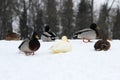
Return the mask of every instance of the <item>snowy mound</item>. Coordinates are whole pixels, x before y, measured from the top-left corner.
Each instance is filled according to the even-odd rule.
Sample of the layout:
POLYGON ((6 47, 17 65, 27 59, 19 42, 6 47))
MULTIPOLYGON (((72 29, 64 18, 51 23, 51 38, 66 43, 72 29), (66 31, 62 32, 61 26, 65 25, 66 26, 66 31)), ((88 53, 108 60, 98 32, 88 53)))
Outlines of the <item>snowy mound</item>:
POLYGON ((120 41, 118 40, 116 40, 110 41, 111 45, 110 50, 106 51, 95 51, 93 47, 96 41, 96 40, 90 43, 83 43, 82 40, 70 40, 70 42, 72 45, 72 51, 69 52, 65 54, 52 54, 49 48, 53 45, 54 42, 43 42, 40 40, 41 45, 40 49, 37 52, 36 51, 34 56, 25 56, 25 54, 19 51, 18 47, 22 41, 9 41, 1 40, 0 43, 0 80, 120 80, 120 54, 119 50, 120 46, 120 41))

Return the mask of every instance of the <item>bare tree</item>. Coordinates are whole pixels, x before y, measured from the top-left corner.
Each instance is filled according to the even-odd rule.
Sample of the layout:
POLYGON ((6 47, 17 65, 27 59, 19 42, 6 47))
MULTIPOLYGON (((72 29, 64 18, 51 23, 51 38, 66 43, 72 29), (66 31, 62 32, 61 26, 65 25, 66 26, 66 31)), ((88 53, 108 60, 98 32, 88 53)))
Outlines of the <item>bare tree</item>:
POLYGON ((73 30, 73 4, 72 0, 64 0, 63 4, 63 8, 61 16, 61 20, 62 30, 62 35, 66 35, 68 38, 72 38, 73 30))
MULTIPOLYGON (((91 18, 90 7, 89 8, 90 5, 88 0, 81 0, 81 2, 79 4, 78 10, 76 18, 76 25, 75 29, 77 30, 85 28, 89 26, 91 22, 91 18)), ((93 9, 93 8, 92 7, 92 9, 93 9)))

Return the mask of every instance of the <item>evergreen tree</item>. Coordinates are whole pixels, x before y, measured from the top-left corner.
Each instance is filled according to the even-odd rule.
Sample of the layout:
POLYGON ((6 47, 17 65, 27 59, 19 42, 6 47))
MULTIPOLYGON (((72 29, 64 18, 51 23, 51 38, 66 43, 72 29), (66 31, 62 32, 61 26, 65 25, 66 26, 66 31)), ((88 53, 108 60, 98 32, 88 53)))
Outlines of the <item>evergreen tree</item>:
POLYGON ((37 10, 37 13, 36 18, 34 23, 35 23, 34 27, 34 31, 36 31, 39 35, 40 37, 43 31, 44 22, 43 19, 43 12, 41 8, 41 10, 37 10))
POLYGON ((120 39, 120 9, 118 7, 117 11, 116 20, 114 24, 113 31, 113 39, 120 39))
POLYGON ((108 17, 108 13, 109 15, 108 10, 107 6, 109 6, 107 4, 103 4, 100 10, 98 22, 98 24, 100 28, 100 37, 101 39, 103 35, 108 35, 108 26, 106 22, 106 21, 108 17))
POLYGON ((58 24, 57 11, 56 4, 56 0, 47 0, 45 6, 46 4, 46 19, 45 17, 46 24, 48 24, 53 32, 57 33, 59 31, 58 24))
POLYGON ((112 36, 108 34, 110 34, 109 31, 110 27, 109 29, 110 21, 111 21, 110 18, 111 20, 110 12, 115 1, 116 0, 113 0, 109 8, 108 6, 109 0, 105 0, 108 1, 102 5, 100 11, 98 21, 98 25, 100 28, 99 35, 100 33, 99 37, 102 38, 103 35, 108 35, 108 37, 112 36))
POLYGON ((61 16, 61 20, 62 30, 62 35, 66 35, 68 38, 72 38, 73 30, 73 4, 72 0, 64 0, 63 4, 63 8, 61 16))
POLYGON ((91 22, 91 18, 90 9, 89 5, 90 5, 88 0, 81 0, 81 2, 79 4, 78 10, 76 18, 76 25, 75 30, 77 30, 85 28, 89 26, 91 22))

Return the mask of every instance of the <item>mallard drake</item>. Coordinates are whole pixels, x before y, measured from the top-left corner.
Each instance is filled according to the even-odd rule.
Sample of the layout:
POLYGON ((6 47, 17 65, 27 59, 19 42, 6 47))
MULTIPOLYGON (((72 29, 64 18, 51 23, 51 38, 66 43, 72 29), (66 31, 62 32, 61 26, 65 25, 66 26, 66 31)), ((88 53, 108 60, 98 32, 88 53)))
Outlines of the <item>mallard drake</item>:
POLYGON ((37 33, 35 32, 34 32, 31 39, 27 39, 22 42, 18 48, 20 49, 18 50, 20 50, 26 54, 27 55, 32 55, 30 54, 34 55, 34 52, 38 50, 40 46, 40 42, 38 41, 38 37, 39 38, 37 33))
POLYGON ((5 38, 5 40, 20 40, 20 35, 14 32, 8 31, 7 32, 5 38))
POLYGON ((98 28, 96 24, 94 23, 93 22, 90 26, 90 28, 86 28, 78 31, 79 32, 75 32, 73 37, 76 37, 80 39, 83 39, 83 42, 86 42, 84 41, 85 39, 89 41, 87 42, 90 42, 90 40, 95 39, 99 36, 98 32, 98 28))
POLYGON ((50 27, 47 25, 45 26, 45 30, 41 36, 41 40, 46 42, 49 41, 54 41, 56 38, 56 34, 54 32, 50 31, 50 27))
POLYGON ((57 41, 52 45, 54 46, 51 46, 50 50, 51 49, 53 53, 63 53, 68 52, 72 50, 72 46, 69 42, 66 36, 63 36, 62 39, 63 40, 57 41))
POLYGON ((101 51, 102 50, 107 51, 110 47, 111 46, 109 40, 108 42, 108 38, 107 37, 103 37, 103 39, 102 40, 98 40, 95 44, 94 47, 96 51, 101 51))

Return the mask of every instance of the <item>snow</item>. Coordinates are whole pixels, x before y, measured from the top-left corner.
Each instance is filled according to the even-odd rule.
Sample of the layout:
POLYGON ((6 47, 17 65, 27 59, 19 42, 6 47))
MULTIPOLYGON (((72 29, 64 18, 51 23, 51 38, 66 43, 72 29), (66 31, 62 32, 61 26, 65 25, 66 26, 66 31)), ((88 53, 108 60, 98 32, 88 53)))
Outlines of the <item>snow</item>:
POLYGON ((110 41, 111 45, 111 46, 110 50, 106 51, 95 51, 93 45, 94 47, 94 43, 98 40, 93 40, 93 42, 89 43, 84 43, 80 40, 69 40, 73 47, 71 52, 66 53, 62 53, 56 54, 51 53, 50 48, 54 42, 43 42, 40 40, 41 45, 40 49, 37 52, 36 51, 34 56, 25 56, 25 54, 20 51, 19 51, 18 47, 21 43, 23 41, 9 41, 1 40, 0 43, 0 80, 120 80, 120 55, 119 51, 120 45, 120 40, 116 40, 110 41))

